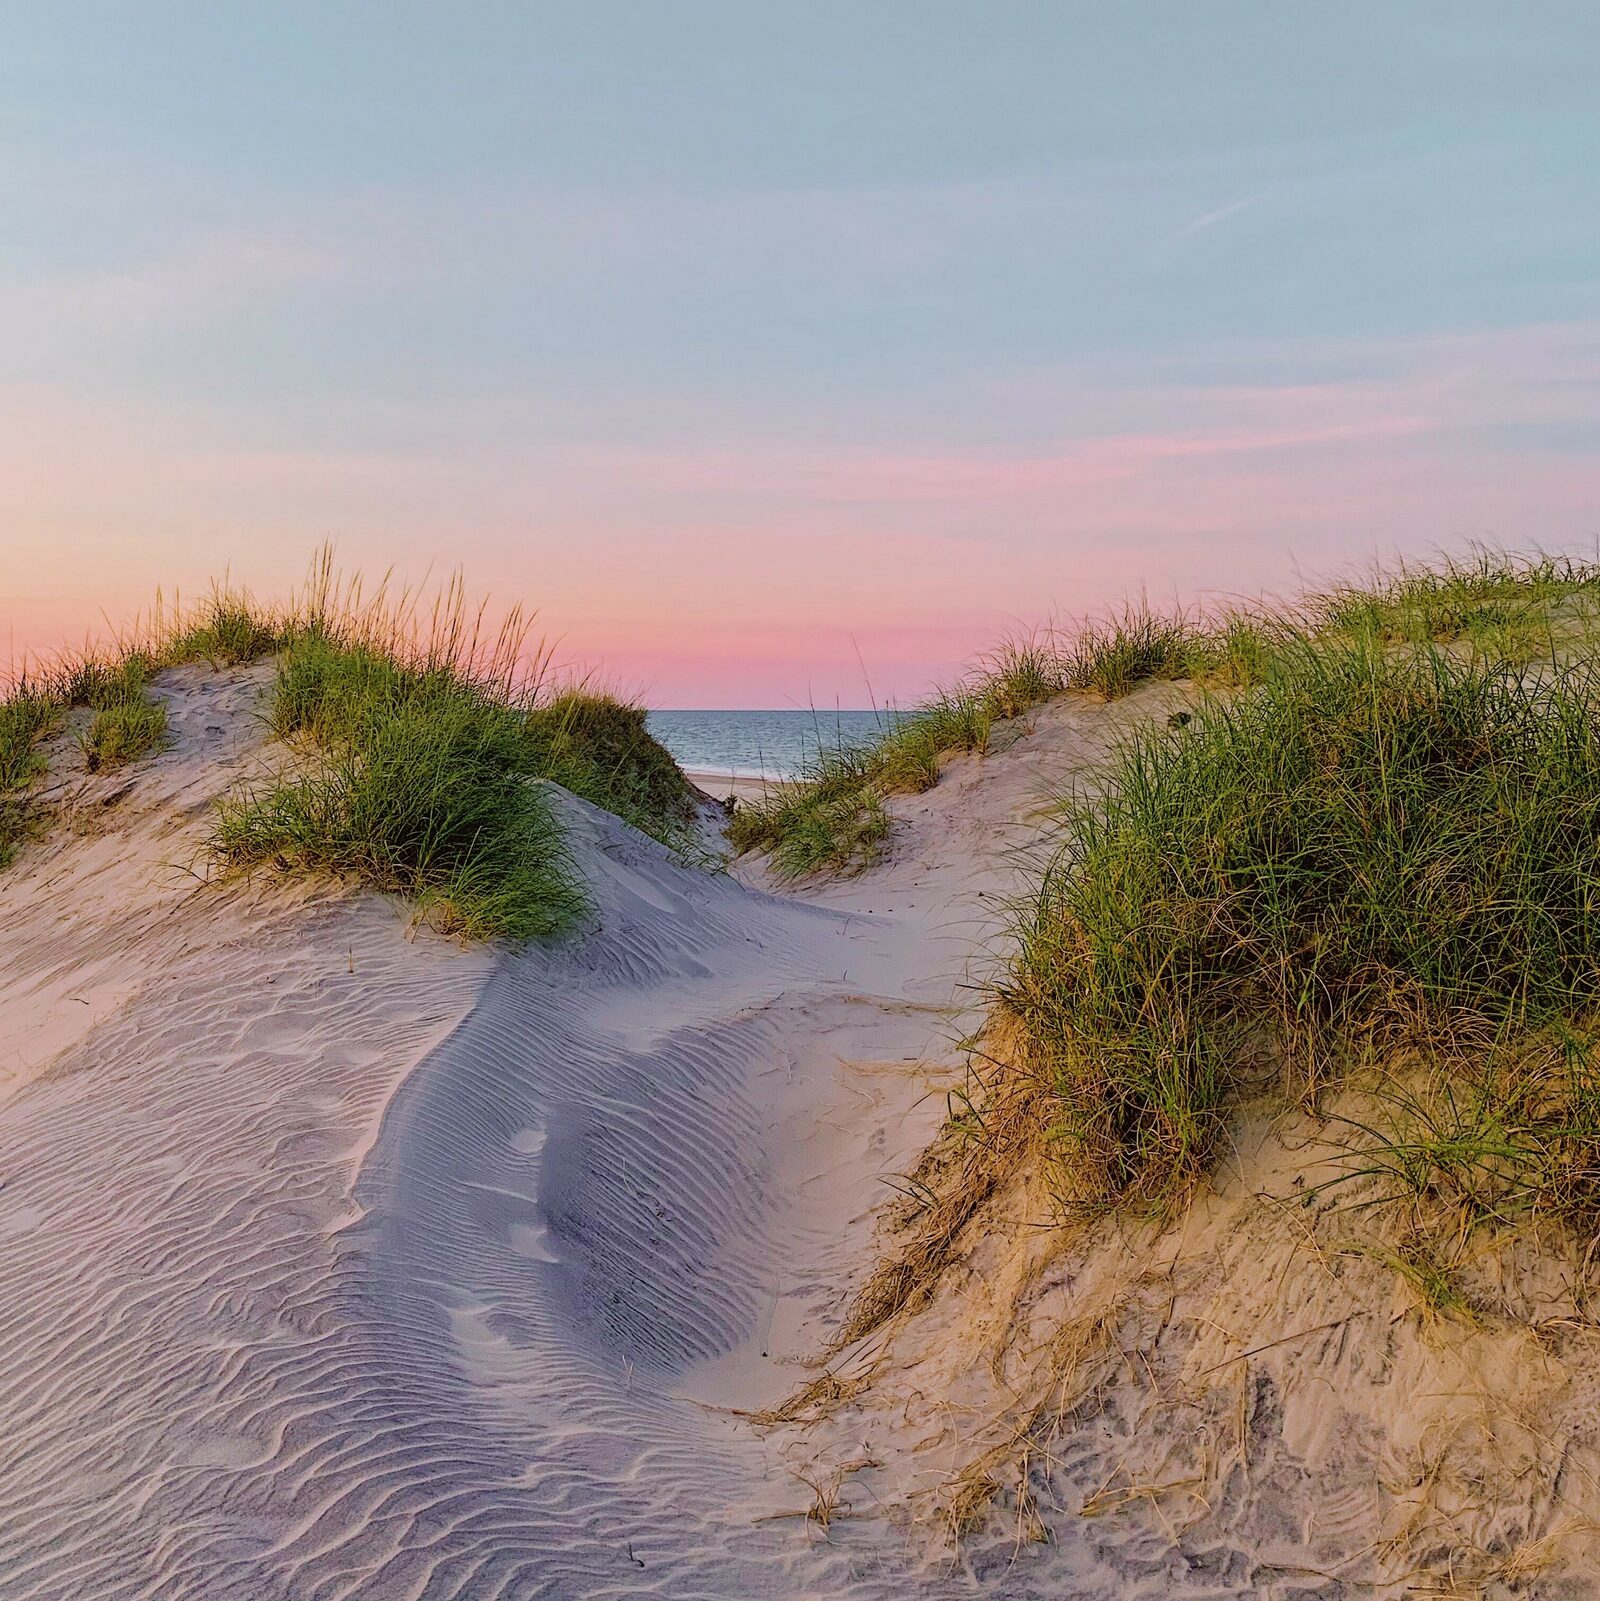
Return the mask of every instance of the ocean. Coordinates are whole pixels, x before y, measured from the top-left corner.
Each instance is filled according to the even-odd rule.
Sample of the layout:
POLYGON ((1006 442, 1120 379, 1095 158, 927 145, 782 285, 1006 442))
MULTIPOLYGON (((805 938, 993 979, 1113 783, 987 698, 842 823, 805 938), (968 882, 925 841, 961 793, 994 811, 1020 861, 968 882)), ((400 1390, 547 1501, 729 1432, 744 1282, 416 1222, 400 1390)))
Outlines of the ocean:
POLYGON ((726 776, 782 778, 794 776, 823 747, 857 744, 871 739, 886 726, 892 714, 876 711, 787 709, 783 710, 661 710, 648 713, 649 730, 669 750, 683 768, 726 776))

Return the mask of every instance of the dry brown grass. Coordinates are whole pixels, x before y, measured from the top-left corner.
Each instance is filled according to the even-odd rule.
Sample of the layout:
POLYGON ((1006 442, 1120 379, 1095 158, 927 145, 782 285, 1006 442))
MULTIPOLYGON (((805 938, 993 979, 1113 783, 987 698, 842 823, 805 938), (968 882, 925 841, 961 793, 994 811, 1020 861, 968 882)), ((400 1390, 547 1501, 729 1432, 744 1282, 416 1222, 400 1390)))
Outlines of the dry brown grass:
POLYGON ((925 1304, 960 1251, 963 1232, 1022 1165, 1046 1161, 1045 1139, 1050 1119, 1049 1095, 1042 1081, 1015 1070, 1011 1060, 1015 1045, 1012 1021, 1001 1015, 984 1034, 981 1056, 975 1054, 966 1087, 950 1096, 950 1117, 905 1186, 895 1241, 855 1295, 834 1343, 835 1350, 851 1344, 903 1313, 913 1312, 925 1304))
POLYGON ((1019 1537, 1034 1538, 1038 1519, 1028 1481, 1035 1461, 1049 1461, 1049 1442, 1063 1432, 1074 1413, 1087 1404, 1116 1373, 1122 1354, 1115 1338, 1127 1301, 1120 1298, 1091 1311, 1060 1321, 1026 1362, 1026 1377, 1013 1391, 1013 1402, 1002 1416, 990 1421, 986 1433, 997 1437, 953 1476, 943 1494, 947 1530, 957 1539, 971 1532, 986 1520, 995 1498, 1008 1488, 1016 1494, 1019 1537))

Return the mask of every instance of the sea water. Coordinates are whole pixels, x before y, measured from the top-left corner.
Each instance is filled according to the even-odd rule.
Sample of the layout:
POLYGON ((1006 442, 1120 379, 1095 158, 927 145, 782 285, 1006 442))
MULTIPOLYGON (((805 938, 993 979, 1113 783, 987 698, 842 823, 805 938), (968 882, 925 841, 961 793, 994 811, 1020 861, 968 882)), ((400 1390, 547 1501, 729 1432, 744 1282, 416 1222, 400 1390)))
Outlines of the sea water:
POLYGON ((685 769, 726 776, 788 778, 803 770, 823 750, 866 743, 890 725, 892 713, 866 710, 783 709, 779 710, 661 710, 648 713, 649 729, 685 769))

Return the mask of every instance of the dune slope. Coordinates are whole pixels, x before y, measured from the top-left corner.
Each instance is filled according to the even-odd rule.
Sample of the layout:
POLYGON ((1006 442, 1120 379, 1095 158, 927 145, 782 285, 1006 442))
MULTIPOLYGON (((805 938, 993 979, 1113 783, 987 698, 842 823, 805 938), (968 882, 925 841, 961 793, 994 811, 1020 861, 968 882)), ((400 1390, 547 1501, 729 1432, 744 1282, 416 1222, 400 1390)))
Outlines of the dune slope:
POLYGON ((1587 1594, 1572 1561, 1600 1473, 1588 1402, 1600 1380, 1573 1276, 1533 1249, 1484 1267, 1515 1278, 1526 1326, 1429 1321, 1337 1216, 1284 1204, 1315 1126, 1248 1124, 1219 1183, 1171 1228, 1047 1229, 1050 1201, 1022 1172, 960 1244, 932 1302, 828 1357, 841 1399, 779 1426, 758 1418, 816 1378, 856 1288, 894 1241, 892 1189, 939 1128, 982 1009, 972 983, 1037 850, 1047 794, 1094 773, 1120 727, 1169 712, 1189 691, 1155 685, 1107 708, 1069 697, 1040 707, 983 759, 954 759, 936 789, 901 800, 887 855, 859 878, 777 895, 756 864, 735 877, 690 869, 613 817, 567 796, 560 805, 596 915, 556 945, 466 948, 410 926, 398 902, 300 878, 207 883, 202 845, 215 795, 277 759, 255 715, 270 668, 162 674, 172 747, 135 768, 92 776, 55 751, 57 823, 0 879, 0 1339, 0 1595, 11 1598, 485 1598, 1310 1597, 1405 1593, 1587 1594), (943 1538, 939 1521, 968 1488, 983 1490, 962 1544, 943 1538))
POLYGON ((0 1107, 1 1372, 0 1565, 8 1598, 925 1594, 923 1544, 888 1531, 829 1546, 802 1517, 812 1500, 782 1450, 737 1414, 793 1386, 870 1248, 873 1210, 937 1124, 970 999, 958 986, 1008 878, 1001 836, 1035 796, 1036 772, 1020 755, 977 812, 959 779, 937 801, 968 819, 970 840, 911 820, 901 852, 872 879, 805 902, 678 865, 654 843, 578 800, 563 803, 598 916, 580 938, 519 951, 464 948, 409 928, 395 902, 302 881, 204 882, 201 841, 214 796, 271 759, 255 717, 267 668, 162 675, 173 745, 141 767, 103 778, 75 771, 67 745, 55 753, 57 823, 0 885, 0 969, 7 990, 0 1107))

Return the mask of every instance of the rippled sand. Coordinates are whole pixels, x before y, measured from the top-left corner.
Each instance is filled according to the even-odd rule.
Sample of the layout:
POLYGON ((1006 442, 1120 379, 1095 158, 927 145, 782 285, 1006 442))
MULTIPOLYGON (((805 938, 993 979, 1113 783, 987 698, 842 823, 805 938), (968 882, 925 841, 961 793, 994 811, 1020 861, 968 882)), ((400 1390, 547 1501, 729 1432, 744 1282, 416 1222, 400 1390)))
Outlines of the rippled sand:
POLYGON ((216 676, 185 668, 160 680, 176 739, 167 753, 113 778, 74 774, 69 745, 56 754, 62 821, 0 880, 0 1597, 421 1601, 504 1598, 1299 1597, 1405 1593, 1412 1557, 1382 1543, 1409 1508, 1437 1552, 1502 1548, 1522 1594, 1576 1596, 1525 1555, 1600 1504, 1592 1418, 1600 1371, 1572 1317, 1543 1316, 1544 1334, 1428 1329, 1392 1302, 1391 1280, 1306 1248, 1268 1193, 1292 1179, 1281 1129, 1254 1132, 1216 1194, 1160 1241, 1105 1228, 1067 1240, 1040 1229, 1049 1209, 1024 1191, 964 1253, 931 1308, 841 1354, 835 1371, 873 1381, 816 1425, 759 1430, 747 1416, 806 1382, 880 1247, 884 1203, 943 1119, 978 1012, 974 990, 1052 790, 1093 771, 1119 726, 1165 709, 1161 690, 1110 710, 1067 701, 1045 709, 1005 750, 952 765, 935 791, 902 801, 889 858, 846 884, 778 895, 752 866, 739 878, 687 868, 606 814, 563 800, 598 915, 557 947, 469 950, 411 927, 395 902, 300 880, 206 884, 201 845, 213 798, 275 757, 256 716, 267 668, 216 676), (952 1476, 1016 1426, 1031 1393, 1010 1330, 1071 1329, 1093 1314, 1099 1334, 993 1516, 954 1548, 937 1526, 952 1476))

